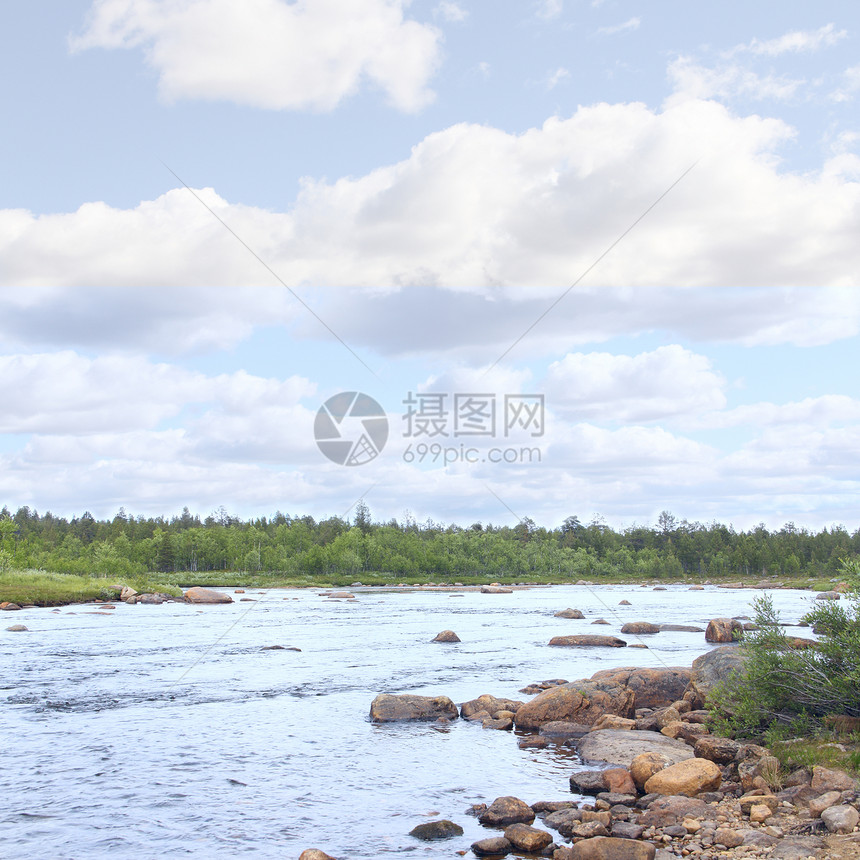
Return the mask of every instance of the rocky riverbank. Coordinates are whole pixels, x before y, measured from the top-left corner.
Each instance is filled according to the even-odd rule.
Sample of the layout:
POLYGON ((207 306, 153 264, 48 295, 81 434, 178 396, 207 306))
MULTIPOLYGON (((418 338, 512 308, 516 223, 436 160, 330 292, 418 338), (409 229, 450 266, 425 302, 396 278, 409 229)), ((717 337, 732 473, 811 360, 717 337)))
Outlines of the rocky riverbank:
MULTIPOLYGON (((457 707, 448 697, 379 695, 370 706, 372 721, 465 719, 496 730, 514 729, 521 749, 558 744, 573 746, 588 769, 574 772, 565 787, 585 800, 539 800, 530 804, 513 794, 468 810, 494 834, 473 843, 469 849, 477 857, 540 856, 563 860, 641 860, 759 858, 790 860, 860 858, 860 783, 844 771, 818 767, 781 774, 778 761, 765 748, 738 739, 713 736, 706 725, 705 700, 711 688, 742 665, 739 649, 732 645, 713 648, 687 668, 645 669, 631 667, 606 670, 576 682, 555 679, 528 686, 521 692, 535 697, 526 702, 484 694, 457 707)), ((414 835, 417 839, 456 838, 456 826, 444 819, 414 835)), ((302 860, 325 860, 325 853, 305 853, 302 860)))

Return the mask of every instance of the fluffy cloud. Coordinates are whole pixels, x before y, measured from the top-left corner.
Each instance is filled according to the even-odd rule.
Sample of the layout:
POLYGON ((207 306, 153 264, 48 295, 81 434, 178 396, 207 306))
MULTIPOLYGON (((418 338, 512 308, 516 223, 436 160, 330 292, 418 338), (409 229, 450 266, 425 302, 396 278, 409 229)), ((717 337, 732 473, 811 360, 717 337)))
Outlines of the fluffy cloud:
MULTIPOLYGON (((0 419, 0 432, 11 434, 33 433, 50 436, 89 435, 153 429, 192 405, 216 404, 216 409, 195 422, 198 426, 252 416, 256 419, 274 410, 286 410, 288 414, 297 408, 299 400, 314 393, 316 386, 295 376, 283 381, 252 376, 244 371, 212 376, 163 363, 155 364, 142 358, 119 354, 107 355, 92 359, 67 351, 55 353, 0 356, 0 399, 5 403, 0 419)), ((254 435, 245 428, 245 439, 254 435)))
POLYGON ((418 110, 434 98, 427 85, 438 64, 441 33, 432 26, 404 19, 405 0, 301 0, 291 3, 280 0, 244 0, 240 5, 229 0, 94 0, 84 32, 70 40, 73 50, 144 47, 149 64, 157 71, 161 95, 168 100, 191 99, 225 100, 261 108, 330 110, 368 81, 383 90, 393 106, 406 111, 418 110))
POLYGON ((725 405, 725 382, 719 374, 714 372, 708 359, 675 345, 669 345, 636 356, 614 355, 607 353, 573 353, 550 365, 543 387, 553 408, 562 410, 567 417, 582 420, 598 420, 616 422, 639 422, 720 409, 725 405))
MULTIPOLYGON (((779 121, 734 117, 714 102, 690 102, 659 114, 639 105, 598 105, 517 136, 483 126, 458 125, 426 137, 403 162, 333 183, 307 180, 291 213, 281 215, 225 202, 208 190, 207 202, 291 284, 356 285, 390 290, 421 284, 486 291, 498 286, 565 285, 594 261, 697 158, 702 162, 630 235, 589 280, 608 285, 725 285, 855 284, 858 257, 852 234, 860 218, 860 185, 847 176, 825 172, 800 176, 778 172, 774 153, 792 131, 779 121)), ((18 212, 5 213, 2 231, 7 282, 95 283, 232 283, 252 277, 257 283, 269 278, 259 265, 187 191, 179 189, 131 210, 118 211, 97 203, 71 215, 34 217, 18 212)))

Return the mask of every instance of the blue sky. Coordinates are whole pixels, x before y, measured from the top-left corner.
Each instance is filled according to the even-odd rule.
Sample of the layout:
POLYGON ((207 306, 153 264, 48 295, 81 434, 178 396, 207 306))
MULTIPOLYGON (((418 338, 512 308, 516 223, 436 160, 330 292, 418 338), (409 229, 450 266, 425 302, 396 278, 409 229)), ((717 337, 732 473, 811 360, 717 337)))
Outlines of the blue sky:
POLYGON ((203 514, 223 504, 234 514, 341 514, 363 494, 375 518, 502 523, 526 515, 547 526, 598 514, 617 527, 654 521, 664 508, 691 520, 858 528, 860 409, 856 380, 860 255, 860 13, 846 2, 764 4, 545 0, 491 3, 487 0, 244 0, 37 0, 0 9, 3 135, 0 140, 0 495, 6 505, 110 516, 117 510, 170 515, 186 505, 203 514), (464 437, 450 423, 436 437, 404 438, 403 403, 410 392, 487 395, 502 417, 505 395, 544 395, 543 435, 464 437), (388 444, 371 462, 349 467, 326 460, 314 441, 314 419, 323 401, 341 391, 366 391, 387 411, 388 444), (449 462, 403 458, 418 444, 441 445, 449 462), (474 446, 478 462, 452 461, 461 445, 474 446), (491 465, 491 448, 521 459, 491 465))

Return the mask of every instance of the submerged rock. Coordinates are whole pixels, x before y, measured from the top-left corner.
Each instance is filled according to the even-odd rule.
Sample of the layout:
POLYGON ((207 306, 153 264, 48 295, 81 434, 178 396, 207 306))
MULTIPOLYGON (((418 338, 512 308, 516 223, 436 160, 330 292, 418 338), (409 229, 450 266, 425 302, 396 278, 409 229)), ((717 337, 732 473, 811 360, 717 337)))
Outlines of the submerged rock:
POLYGON ((626 641, 614 636, 604 636, 592 634, 581 634, 579 635, 561 636, 553 637, 549 643, 550 646, 570 647, 624 647, 627 645, 626 641))

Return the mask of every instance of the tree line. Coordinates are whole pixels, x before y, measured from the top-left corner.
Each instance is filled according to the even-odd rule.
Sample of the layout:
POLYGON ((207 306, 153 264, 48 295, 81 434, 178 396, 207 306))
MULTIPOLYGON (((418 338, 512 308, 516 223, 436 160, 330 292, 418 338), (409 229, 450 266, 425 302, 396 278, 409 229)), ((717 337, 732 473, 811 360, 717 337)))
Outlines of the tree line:
POLYGON ((635 525, 616 531, 596 515, 587 525, 574 514, 556 528, 541 527, 528 517, 513 526, 442 524, 429 519, 419 524, 408 511, 400 521, 374 522, 364 501, 358 504, 351 518, 333 517, 317 521, 312 516, 283 514, 243 520, 228 513, 223 507, 203 519, 186 509, 172 518, 131 516, 122 507, 112 519, 98 520, 88 512, 68 519, 22 507, 13 513, 5 506, 0 511, 0 569, 39 569, 67 573, 127 576, 151 572, 244 571, 257 574, 306 575, 381 573, 451 579, 460 576, 592 578, 607 575, 675 579, 688 575, 723 577, 808 576, 836 575, 842 559, 860 557, 860 528, 851 533, 840 524, 814 532, 790 523, 771 531, 762 524, 743 532, 721 523, 687 522, 664 510, 656 525, 635 525))

